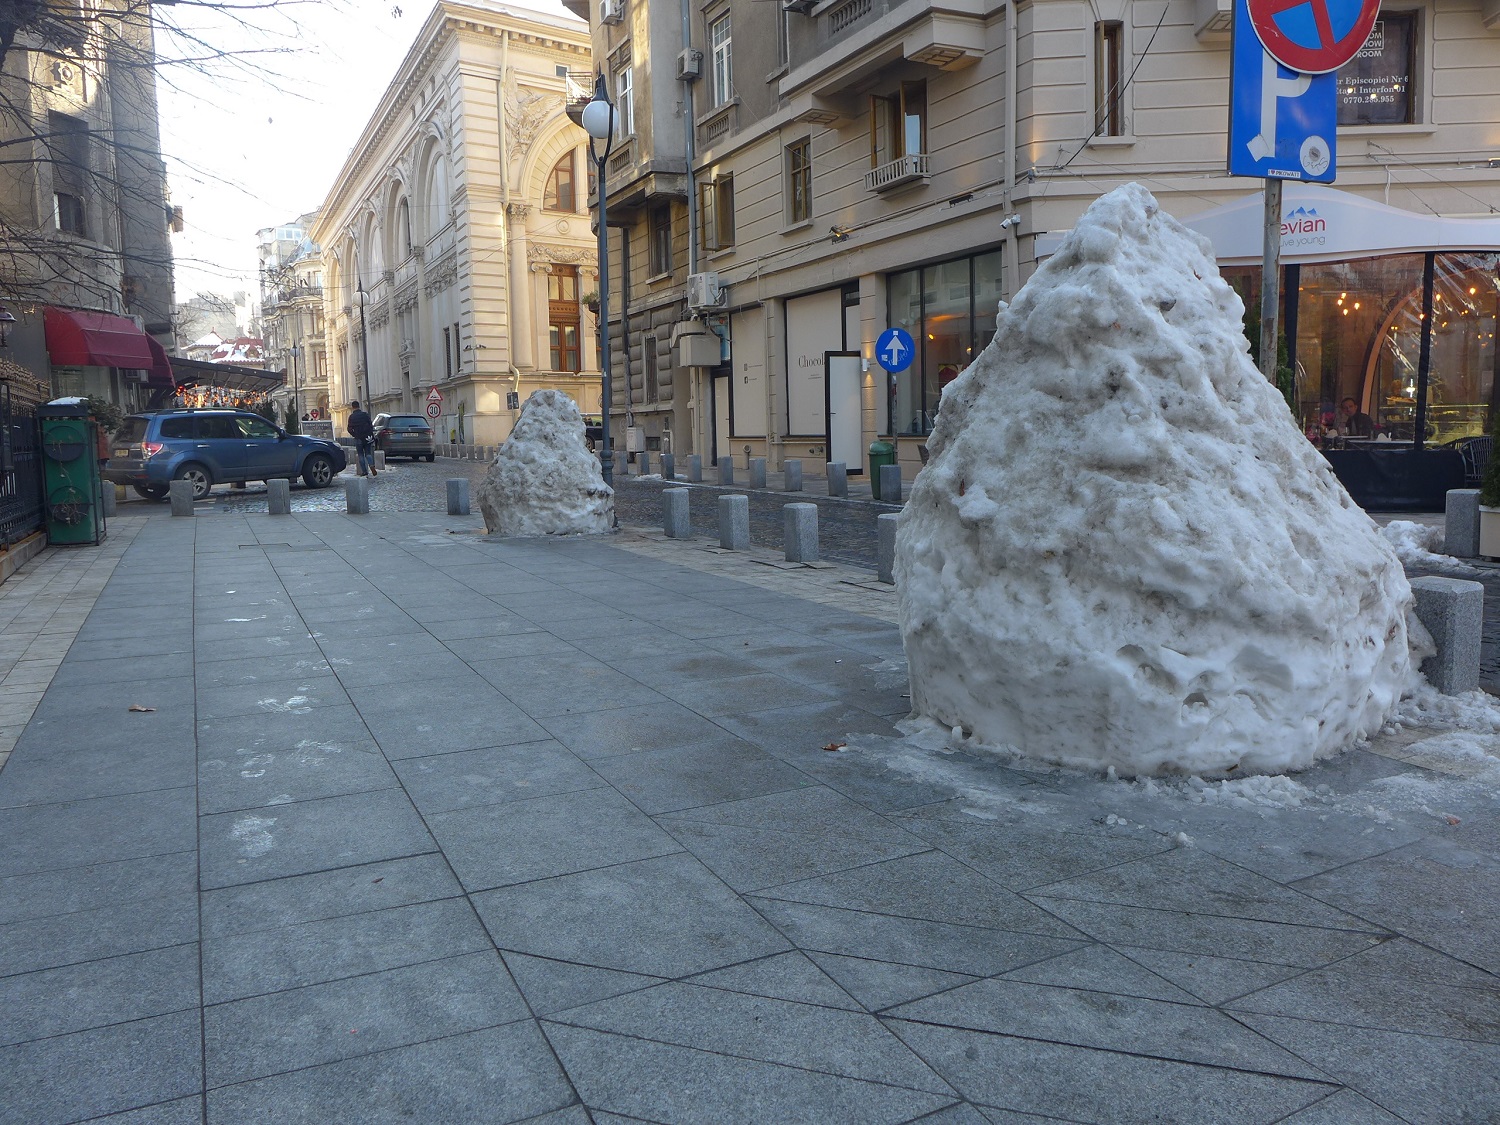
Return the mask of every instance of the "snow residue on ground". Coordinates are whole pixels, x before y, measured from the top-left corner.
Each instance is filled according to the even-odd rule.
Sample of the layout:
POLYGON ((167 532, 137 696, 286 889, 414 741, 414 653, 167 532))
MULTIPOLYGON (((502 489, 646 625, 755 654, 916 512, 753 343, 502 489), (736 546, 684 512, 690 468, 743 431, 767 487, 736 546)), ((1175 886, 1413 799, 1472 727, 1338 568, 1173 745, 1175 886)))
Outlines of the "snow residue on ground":
POLYGON ((614 520, 613 490, 604 484, 599 459, 587 449, 583 419, 573 399, 558 390, 537 390, 527 399, 508 440, 502 445, 475 494, 489 533, 513 536, 569 535, 610 531, 614 520))
POLYGON ((1460 574, 1481 574, 1480 570, 1443 553, 1444 545, 1444 532, 1440 528, 1403 520, 1392 520, 1380 529, 1380 535, 1391 546, 1402 563, 1409 568, 1437 569, 1460 574))
POLYGON ((1390 717, 1392 726, 1465 731, 1488 736, 1500 751, 1500 699, 1479 690, 1456 695, 1443 694, 1424 682, 1399 703, 1390 717))
POLYGON ((1378 730, 1402 694, 1420 682, 1414 669, 1431 642, 1409 612, 1411 593, 1397 555, 1346 493, 1248 356, 1241 301, 1219 276, 1207 243, 1165 214, 1143 187, 1128 185, 1099 199, 999 316, 995 341, 943 394, 926 470, 917 478, 897 536, 897 578, 914 711, 989 747, 1012 747, 1034 759, 1128 776, 1166 774, 1209 777, 1298 770, 1378 730))

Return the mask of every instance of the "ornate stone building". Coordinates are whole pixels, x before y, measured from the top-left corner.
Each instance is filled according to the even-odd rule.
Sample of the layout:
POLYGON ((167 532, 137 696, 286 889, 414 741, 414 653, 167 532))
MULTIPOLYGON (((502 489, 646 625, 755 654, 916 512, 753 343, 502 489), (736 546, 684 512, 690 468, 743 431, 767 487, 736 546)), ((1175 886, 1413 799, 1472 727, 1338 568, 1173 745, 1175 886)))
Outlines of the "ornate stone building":
POLYGON ((556 388, 573 396, 587 415, 599 410, 598 333, 587 304, 597 288, 595 242, 587 211, 588 160, 585 134, 565 114, 566 103, 584 95, 591 64, 588 31, 584 22, 489 4, 439 3, 424 26, 324 202, 309 234, 322 249, 330 392, 339 433, 351 399, 369 400, 371 412, 422 412, 434 387, 442 397, 434 424, 441 436, 479 444, 496 444, 507 436, 523 401, 535 389, 556 388))

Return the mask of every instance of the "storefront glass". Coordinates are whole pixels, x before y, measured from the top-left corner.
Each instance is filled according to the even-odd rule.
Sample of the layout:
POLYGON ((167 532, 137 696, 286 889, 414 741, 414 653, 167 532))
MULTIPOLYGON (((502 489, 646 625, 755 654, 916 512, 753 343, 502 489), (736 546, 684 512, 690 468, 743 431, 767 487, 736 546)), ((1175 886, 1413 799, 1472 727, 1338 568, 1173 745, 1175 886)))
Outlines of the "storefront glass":
POLYGON ((909 332, 919 345, 914 365, 897 376, 893 420, 899 434, 924 435, 931 431, 942 388, 952 381, 993 338, 1000 292, 1001 252, 994 251, 888 276, 888 322, 909 332))
MULTIPOLYGON (((1353 398, 1357 413, 1369 416, 1369 436, 1385 435, 1396 441, 1409 441, 1414 437, 1424 316, 1422 279, 1426 255, 1410 254, 1286 267, 1284 286, 1296 285, 1295 300, 1287 303, 1281 331, 1293 330, 1294 340, 1284 341, 1283 361, 1295 368, 1298 421, 1310 435, 1332 430, 1340 437, 1357 436, 1340 416, 1341 403, 1353 398)), ((1433 326, 1428 373, 1426 443, 1439 444, 1485 433, 1496 387, 1496 333, 1500 318, 1500 253, 1438 253, 1434 261, 1433 326)), ((1260 270, 1254 267, 1227 267, 1221 272, 1245 300, 1247 335, 1258 341, 1260 270)))

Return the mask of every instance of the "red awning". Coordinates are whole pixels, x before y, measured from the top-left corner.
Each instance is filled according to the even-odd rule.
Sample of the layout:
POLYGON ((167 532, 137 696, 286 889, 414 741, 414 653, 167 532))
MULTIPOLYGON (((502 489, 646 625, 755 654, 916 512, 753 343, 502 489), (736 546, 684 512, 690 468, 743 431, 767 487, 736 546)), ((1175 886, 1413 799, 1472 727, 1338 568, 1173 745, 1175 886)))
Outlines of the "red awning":
POLYGON ((154 362, 149 370, 147 384, 152 385, 172 386, 175 382, 170 359, 162 345, 154 338, 147 335, 146 340, 154 362))
POLYGON ((149 337, 128 318, 101 312, 70 310, 47 307, 44 314, 45 341, 52 361, 56 365, 112 367, 153 370, 157 364, 148 343, 149 337))

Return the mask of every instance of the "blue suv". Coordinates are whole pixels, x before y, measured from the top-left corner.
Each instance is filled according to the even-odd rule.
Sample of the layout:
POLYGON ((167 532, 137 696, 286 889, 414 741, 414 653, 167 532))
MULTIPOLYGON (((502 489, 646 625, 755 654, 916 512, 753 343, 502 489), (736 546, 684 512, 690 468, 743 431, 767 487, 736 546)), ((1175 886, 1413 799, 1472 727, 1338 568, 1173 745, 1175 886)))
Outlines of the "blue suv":
POLYGON ((192 481, 194 501, 205 498, 215 484, 277 479, 302 479, 308 488, 325 488, 348 463, 344 450, 332 441, 288 433, 254 412, 225 409, 182 409, 128 416, 110 441, 110 457, 101 473, 105 480, 131 486, 142 498, 164 500, 174 478, 192 481))

